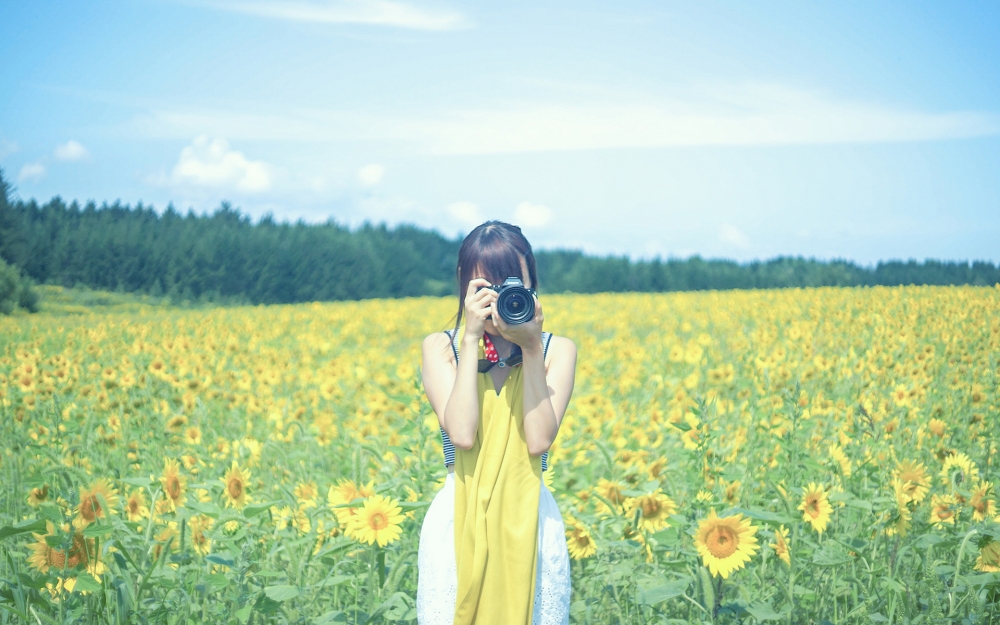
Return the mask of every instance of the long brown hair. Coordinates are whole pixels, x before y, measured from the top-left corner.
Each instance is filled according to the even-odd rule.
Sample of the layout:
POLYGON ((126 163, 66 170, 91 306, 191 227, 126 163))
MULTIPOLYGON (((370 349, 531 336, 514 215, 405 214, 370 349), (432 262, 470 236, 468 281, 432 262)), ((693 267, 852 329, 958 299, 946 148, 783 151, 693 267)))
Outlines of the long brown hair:
POLYGON ((517 277, 524 281, 520 258, 524 258, 531 286, 537 290, 538 286, 536 265, 531 246, 518 227, 501 221, 491 220, 480 225, 474 229, 465 237, 459 250, 456 274, 458 285, 458 311, 456 317, 455 329, 459 329, 464 309, 464 301, 468 285, 477 269, 493 284, 501 284, 507 277, 517 277))

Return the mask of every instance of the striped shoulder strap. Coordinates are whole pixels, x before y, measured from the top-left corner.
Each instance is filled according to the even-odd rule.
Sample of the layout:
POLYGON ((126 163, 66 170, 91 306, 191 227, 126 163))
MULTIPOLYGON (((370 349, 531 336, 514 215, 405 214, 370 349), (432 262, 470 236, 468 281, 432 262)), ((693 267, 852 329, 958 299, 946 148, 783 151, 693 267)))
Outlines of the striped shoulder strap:
MULTIPOLYGON (((454 356, 457 364, 459 357, 459 339, 457 329, 453 329, 451 330, 444 330, 445 334, 449 336, 454 356)), ((543 359, 547 356, 547 352, 553 333, 542 331, 543 351, 543 359)))

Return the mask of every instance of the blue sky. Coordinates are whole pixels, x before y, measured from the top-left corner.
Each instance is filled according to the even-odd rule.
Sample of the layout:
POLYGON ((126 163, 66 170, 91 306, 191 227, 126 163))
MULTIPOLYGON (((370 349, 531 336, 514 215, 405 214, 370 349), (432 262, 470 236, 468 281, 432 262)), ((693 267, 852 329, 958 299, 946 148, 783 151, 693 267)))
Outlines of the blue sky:
POLYGON ((519 223, 537 248, 573 247, 600 254, 766 258, 782 254, 851 259, 865 264, 888 258, 1000 259, 1000 4, 982 2, 757 2, 473 3, 378 0, 154 0, 94 2, 7 3, 0 41, 0 165, 21 198, 114 201, 210 212, 226 199, 255 219, 269 211, 279 220, 414 223, 454 235, 489 217, 519 223))

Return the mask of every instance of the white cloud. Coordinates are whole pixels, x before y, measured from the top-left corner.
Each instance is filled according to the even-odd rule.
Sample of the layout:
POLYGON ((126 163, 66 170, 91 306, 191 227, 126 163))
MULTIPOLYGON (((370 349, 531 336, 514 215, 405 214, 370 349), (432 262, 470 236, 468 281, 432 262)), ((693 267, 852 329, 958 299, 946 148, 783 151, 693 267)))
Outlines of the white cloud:
POLYGON ((21 167, 18 177, 18 182, 32 181, 32 182, 40 180, 46 175, 46 168, 42 163, 37 162, 33 163, 27 163, 21 167))
POLYGON ((89 151, 81 144, 73 139, 56 147, 54 151, 54 155, 56 159, 64 161, 78 161, 89 157, 89 151))
POLYGON ((494 108, 451 112, 431 119, 402 120, 383 126, 396 138, 418 141, 427 152, 443 154, 509 153, 635 147, 661 147, 715 145, 757 145, 863 143, 952 139, 1000 134, 1000 114, 964 111, 932 113, 833 98, 820 94, 774 85, 751 84, 697 89, 662 98, 649 98, 636 102, 550 103, 530 102, 494 108))
POLYGON ((194 139, 192 143, 181 151, 178 162, 173 168, 170 181, 175 185, 217 188, 248 193, 257 193, 271 189, 272 183, 271 166, 263 161, 252 161, 246 158, 242 152, 232 150, 226 140, 221 138, 211 139, 203 134, 194 139))
POLYGON ((0 161, 18 151, 18 146, 15 142, 6 140, 4 139, 0 139, 0 161))
POLYGON ((551 209, 546 206, 525 201, 518 204, 514 213, 514 220, 517 225, 527 228, 540 228, 545 226, 551 222, 553 216, 551 209))
POLYGON ((450 215, 455 219, 464 225, 473 226, 477 226, 482 223, 485 219, 481 210, 476 204, 468 201, 459 201, 450 204, 447 208, 450 215))
POLYGON ((267 0, 247 1, 209 0, 192 4, 233 12, 270 18, 313 23, 379 25, 421 30, 439 31, 463 28, 470 25, 464 16, 454 11, 439 11, 424 9, 402 2, 390 0, 289 1, 267 0))
POLYGON ((719 231, 718 237, 719 241, 742 250, 746 250, 750 248, 750 241, 746 234, 731 224, 722 224, 719 231))
POLYGON ((585 96, 568 88, 562 100, 506 102, 491 108, 440 111, 420 117, 380 115, 358 110, 300 110, 278 114, 233 110, 154 110, 139 116, 120 131, 130 137, 185 138, 204 132, 237 140, 278 140, 312 142, 351 141, 399 141, 431 154, 482 154, 639 147, 664 147, 718 145, 776 145, 923 141, 1000 135, 1000 113, 970 111, 928 112, 842 98, 780 85, 751 83, 703 86, 661 94, 634 94, 626 102, 619 94, 596 91, 585 96))
POLYGON ((364 187, 373 187, 379 183, 384 175, 385 169, 382 165, 373 163, 359 169, 358 174, 358 179, 364 187))

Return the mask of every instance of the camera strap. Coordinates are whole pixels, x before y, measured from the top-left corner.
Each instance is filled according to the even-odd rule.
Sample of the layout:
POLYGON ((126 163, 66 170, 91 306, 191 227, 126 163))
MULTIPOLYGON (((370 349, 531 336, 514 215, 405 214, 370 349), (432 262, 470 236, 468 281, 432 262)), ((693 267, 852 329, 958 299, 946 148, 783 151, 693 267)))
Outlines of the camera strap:
POLYGON ((511 352, 507 358, 501 359, 487 333, 483 333, 485 358, 478 361, 478 369, 479 373, 483 373, 487 372, 495 366, 503 368, 508 366, 512 367, 523 363, 523 355, 519 345, 513 344, 511 352))

